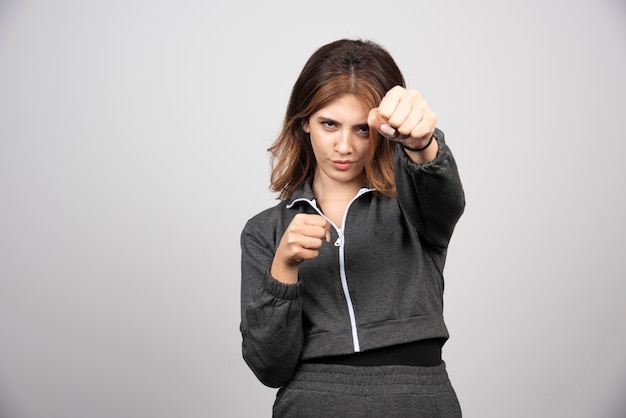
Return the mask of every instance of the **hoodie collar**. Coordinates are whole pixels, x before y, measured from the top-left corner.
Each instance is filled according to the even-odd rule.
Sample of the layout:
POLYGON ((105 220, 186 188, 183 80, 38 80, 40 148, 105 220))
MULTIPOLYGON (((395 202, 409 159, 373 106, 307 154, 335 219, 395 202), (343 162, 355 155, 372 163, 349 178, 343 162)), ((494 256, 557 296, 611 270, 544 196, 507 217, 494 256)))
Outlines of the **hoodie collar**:
MULTIPOLYGON (((293 205, 299 201, 306 201, 315 206, 315 198, 313 194, 312 187, 312 177, 310 177, 298 187, 290 198, 286 200, 287 208, 291 208, 293 205)), ((375 189, 364 186, 359 190, 355 198, 366 192, 374 191, 375 189)))
POLYGON ((307 200, 305 201, 311 202, 315 200, 312 190, 312 177, 310 177, 305 181, 295 190, 293 194, 290 198, 286 200, 287 207, 289 208, 298 201, 307 200))

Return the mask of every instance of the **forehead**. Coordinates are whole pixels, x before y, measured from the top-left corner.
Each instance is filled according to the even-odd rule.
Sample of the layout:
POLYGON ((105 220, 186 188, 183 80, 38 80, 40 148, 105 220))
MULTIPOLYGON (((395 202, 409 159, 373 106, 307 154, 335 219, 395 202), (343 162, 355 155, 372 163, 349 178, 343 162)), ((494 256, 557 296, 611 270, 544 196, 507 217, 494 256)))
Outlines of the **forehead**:
POLYGON ((313 116, 327 117, 338 120, 341 119, 366 119, 370 109, 368 107, 365 103, 356 96, 352 94, 345 94, 333 100, 313 114, 313 116))

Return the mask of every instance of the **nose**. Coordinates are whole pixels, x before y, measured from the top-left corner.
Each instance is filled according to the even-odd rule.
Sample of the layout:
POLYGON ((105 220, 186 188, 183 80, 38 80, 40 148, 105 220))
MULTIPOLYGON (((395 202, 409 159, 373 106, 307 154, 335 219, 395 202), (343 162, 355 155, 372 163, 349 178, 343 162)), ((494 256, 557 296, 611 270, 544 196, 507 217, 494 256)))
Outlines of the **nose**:
POLYGON ((349 130, 343 130, 337 135, 337 139, 335 145, 335 151, 341 154, 350 154, 352 150, 352 132, 349 130))

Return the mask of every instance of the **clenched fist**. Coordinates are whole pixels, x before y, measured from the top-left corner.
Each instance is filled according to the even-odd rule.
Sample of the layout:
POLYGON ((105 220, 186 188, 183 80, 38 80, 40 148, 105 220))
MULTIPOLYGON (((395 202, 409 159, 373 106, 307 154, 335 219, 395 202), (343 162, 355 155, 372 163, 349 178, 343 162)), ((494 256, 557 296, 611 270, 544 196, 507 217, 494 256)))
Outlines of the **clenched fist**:
MULTIPOLYGON (((377 130, 384 136, 391 140, 400 142, 411 148, 419 149, 429 144, 437 123, 437 116, 430 108, 428 104, 417 90, 404 88, 400 86, 395 86, 386 93, 378 107, 370 110, 368 117, 368 125, 372 128, 377 130)), ((417 159, 421 162, 432 160, 436 154, 436 143, 433 147, 429 146, 423 151, 423 155, 413 155, 409 154, 412 159, 417 159)))
POLYGON ((296 283, 299 264, 306 260, 316 258, 319 254, 319 249, 322 245, 324 240, 328 241, 330 236, 330 223, 320 215, 299 213, 295 216, 287 228, 280 242, 274 257, 271 269, 271 276, 284 283, 296 283))

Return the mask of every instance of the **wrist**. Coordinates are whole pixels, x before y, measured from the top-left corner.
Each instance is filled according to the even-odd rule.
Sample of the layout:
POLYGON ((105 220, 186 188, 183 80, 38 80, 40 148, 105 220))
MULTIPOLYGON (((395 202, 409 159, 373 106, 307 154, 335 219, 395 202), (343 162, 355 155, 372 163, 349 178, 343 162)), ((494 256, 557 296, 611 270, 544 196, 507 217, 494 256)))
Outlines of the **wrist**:
POLYGON ((404 149, 415 152, 420 152, 425 150, 430 147, 433 141, 434 137, 434 132, 430 137, 426 144, 420 147, 412 147, 402 142, 400 142, 400 144, 404 149))
POLYGON ((275 279, 283 283, 288 284, 294 284, 298 282, 299 263, 295 263, 291 264, 283 262, 278 261, 275 259, 270 269, 270 275, 275 279))

